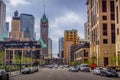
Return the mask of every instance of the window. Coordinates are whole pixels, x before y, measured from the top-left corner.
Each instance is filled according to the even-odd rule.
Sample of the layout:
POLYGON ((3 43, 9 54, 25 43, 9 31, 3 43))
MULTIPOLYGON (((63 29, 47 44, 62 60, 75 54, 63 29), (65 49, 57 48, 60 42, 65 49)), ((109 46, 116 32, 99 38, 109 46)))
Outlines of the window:
POLYGON ((103 43, 106 44, 108 43, 108 40, 107 39, 103 39, 103 43))
POLYGON ((111 38, 112 42, 110 43, 115 43, 115 24, 111 24, 111 38))
POLYGON ((118 5, 116 8, 116 22, 119 23, 119 19, 118 10, 118 5))
POLYGON ((111 29, 112 31, 115 30, 115 24, 111 24, 111 29))
POLYGON ((110 8, 111 12, 114 12, 114 1, 110 1, 110 8))
POLYGON ((105 23, 103 23, 103 36, 107 36, 107 24, 105 23))
POLYGON ((88 51, 86 50, 84 50, 84 57, 88 57, 88 51))
POLYGON ((102 0, 102 12, 106 12, 107 10, 107 6, 106 8, 107 5, 105 0, 102 0))
POLYGON ((104 20, 107 20, 107 16, 102 16, 103 21, 104 20))
POLYGON ((113 13, 111 13, 111 20, 115 20, 115 14, 113 13))
POLYGON ((119 28, 117 28, 117 35, 119 35, 119 28))

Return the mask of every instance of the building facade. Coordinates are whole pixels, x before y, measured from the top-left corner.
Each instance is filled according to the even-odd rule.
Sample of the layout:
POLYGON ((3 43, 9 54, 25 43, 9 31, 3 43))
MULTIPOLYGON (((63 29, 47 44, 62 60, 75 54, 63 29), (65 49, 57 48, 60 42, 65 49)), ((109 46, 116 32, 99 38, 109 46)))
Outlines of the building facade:
POLYGON ((6 6, 4 2, 2 1, 4 0, 0 0, 0 37, 1 37, 4 31, 5 25, 6 13, 6 6))
POLYGON ((82 44, 78 44, 77 46, 74 50, 74 61, 77 62, 81 63, 85 63, 89 64, 90 56, 90 47, 89 43, 86 43, 82 44))
POLYGON ((115 52, 116 54, 115 49, 115 8, 114 1, 116 0, 87 0, 88 15, 88 19, 90 31, 90 55, 91 59, 93 59, 97 61, 97 63, 96 61, 97 66, 104 66, 102 67, 109 65, 114 65, 115 63, 116 62, 112 59, 115 58, 115 52))
POLYGON ((52 58, 52 41, 49 37, 48 39, 48 57, 51 58, 52 58))
POLYGON ((29 38, 31 40, 35 40, 34 35, 35 35, 34 30, 34 25, 35 21, 34 20, 34 16, 30 14, 21 14, 20 16, 21 26, 21 30, 23 33, 23 37, 25 38, 29 38))
POLYGON ((40 58, 41 51, 39 50, 41 50, 41 46, 39 42, 37 41, 19 41, 15 40, 17 41, 10 40, 8 41, 0 41, 0 50, 2 46, 4 49, 3 49, 5 53, 4 54, 4 58, 3 63, 7 64, 6 65, 10 64, 14 64, 15 65, 20 64, 20 62, 19 61, 21 61, 21 65, 22 64, 34 64, 32 63, 36 60, 40 62, 41 59, 40 58), (20 58, 20 60, 18 61, 18 58, 20 58))
POLYGON ((70 61, 71 57, 70 59, 71 51, 71 46, 73 45, 77 45, 78 43, 79 37, 78 39, 78 34, 77 30, 65 30, 64 35, 64 59, 65 57, 66 64, 70 64, 71 59, 70 61))
POLYGON ((48 20, 45 14, 44 14, 42 18, 41 19, 40 32, 41 37, 46 45, 47 47, 42 49, 42 54, 44 57, 48 57, 48 37, 49 31, 48 33, 49 27, 48 20))
POLYGON ((89 26, 87 21, 84 25, 84 29, 85 39, 88 40, 90 39, 89 26))
POLYGON ((116 53, 117 63, 115 64, 120 65, 120 0, 115 0, 115 16, 116 22, 115 20, 116 26, 116 53))
POLYGON ((60 58, 64 58, 64 38, 60 38, 59 41, 59 56, 60 58))
POLYGON ((14 15, 11 22, 11 32, 9 32, 9 38, 12 38, 16 40, 20 40, 23 39, 23 33, 21 31, 21 27, 20 18, 17 10, 16 12, 15 10, 14 15))
POLYGON ((83 44, 91 42, 87 39, 79 39, 79 43, 77 44, 83 44))

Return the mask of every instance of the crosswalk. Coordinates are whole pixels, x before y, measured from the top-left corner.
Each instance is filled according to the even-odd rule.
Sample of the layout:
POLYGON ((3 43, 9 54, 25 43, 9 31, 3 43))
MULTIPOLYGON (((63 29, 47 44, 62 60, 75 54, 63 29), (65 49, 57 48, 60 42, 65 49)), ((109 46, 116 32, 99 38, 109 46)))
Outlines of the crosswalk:
POLYGON ((67 68, 41 68, 38 70, 43 71, 57 71, 55 70, 60 71, 58 70, 63 71, 61 70, 65 71, 69 69, 67 68))

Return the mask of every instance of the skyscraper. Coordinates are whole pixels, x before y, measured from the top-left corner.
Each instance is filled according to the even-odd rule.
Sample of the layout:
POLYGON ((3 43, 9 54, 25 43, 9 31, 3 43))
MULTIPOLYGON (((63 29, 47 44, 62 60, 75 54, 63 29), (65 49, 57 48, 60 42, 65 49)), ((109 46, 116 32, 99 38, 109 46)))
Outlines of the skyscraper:
POLYGON ((86 40, 89 40, 89 35, 90 37, 89 32, 89 26, 87 21, 84 25, 84 29, 85 37, 86 40))
POLYGON ((21 14, 20 16, 21 26, 21 30, 23 33, 23 37, 25 38, 29 38, 30 40, 34 40, 35 39, 34 36, 35 35, 34 30, 34 16, 30 14, 21 14))
POLYGON ((64 35, 64 57, 67 65, 68 64, 70 63, 70 58, 71 60, 70 56, 71 58, 71 46, 73 45, 77 45, 78 43, 79 37, 78 39, 78 34, 77 30, 71 29, 73 30, 65 30, 64 35))
POLYGON ((115 61, 111 60, 114 58, 115 58, 115 51, 116 53, 115 48, 115 4, 114 6, 115 0, 86 0, 88 1, 87 3, 88 9, 87 13, 88 11, 88 20, 89 24, 88 22, 90 29, 90 56, 93 62, 97 64, 97 66, 104 66, 102 67, 109 65, 115 65, 115 61))
POLYGON ((49 25, 48 24, 48 20, 45 14, 45 12, 43 16, 41 19, 40 31, 41 37, 46 45, 47 47, 42 49, 42 55, 47 57, 48 55, 48 31, 49 25))
POLYGON ((8 36, 9 34, 9 22, 6 22, 5 25, 5 31, 4 31, 8 36))
POLYGON ((120 0, 116 0, 115 3, 116 4, 115 7, 115 15, 116 13, 115 17, 116 21, 115 20, 116 26, 116 53, 117 61, 117 65, 120 65, 120 0))
POLYGON ((21 24, 20 26, 21 22, 20 24, 20 18, 17 10, 16 12, 15 10, 14 15, 11 22, 11 32, 9 34, 9 38, 12 38, 16 40, 19 40, 23 38, 23 33, 21 31, 21 24))
POLYGON ((52 58, 52 41, 49 37, 48 39, 48 57, 51 58, 52 58))
POLYGON ((60 58, 64 58, 64 38, 60 38, 59 41, 59 56, 60 58))
POLYGON ((0 0, 0 35, 1 37, 4 31, 5 24, 6 14, 6 6, 4 2, 2 1, 4 0, 0 0))

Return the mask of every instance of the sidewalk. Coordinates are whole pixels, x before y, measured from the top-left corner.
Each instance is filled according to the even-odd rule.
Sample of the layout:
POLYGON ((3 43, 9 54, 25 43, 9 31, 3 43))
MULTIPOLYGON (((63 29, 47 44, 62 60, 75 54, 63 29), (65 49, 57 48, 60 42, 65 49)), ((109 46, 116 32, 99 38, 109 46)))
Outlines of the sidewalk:
POLYGON ((12 72, 9 72, 10 76, 16 76, 21 74, 20 71, 16 71, 12 72))

